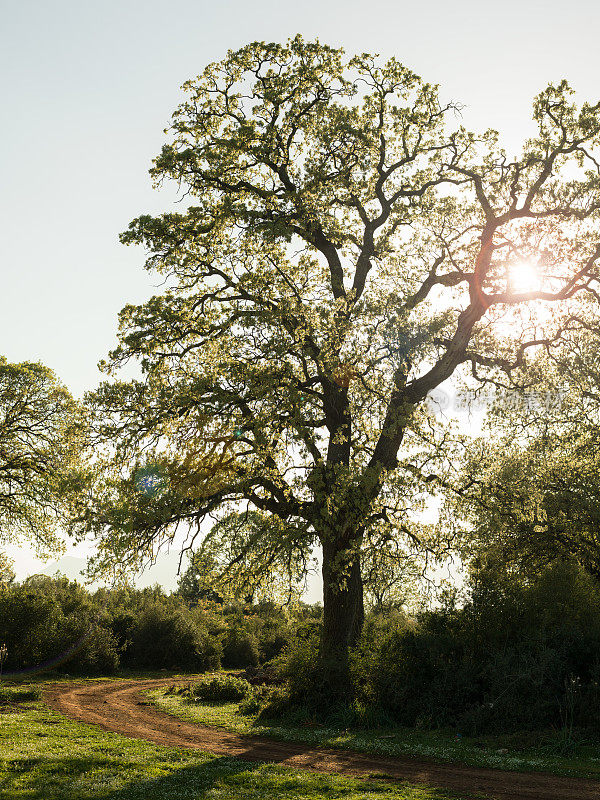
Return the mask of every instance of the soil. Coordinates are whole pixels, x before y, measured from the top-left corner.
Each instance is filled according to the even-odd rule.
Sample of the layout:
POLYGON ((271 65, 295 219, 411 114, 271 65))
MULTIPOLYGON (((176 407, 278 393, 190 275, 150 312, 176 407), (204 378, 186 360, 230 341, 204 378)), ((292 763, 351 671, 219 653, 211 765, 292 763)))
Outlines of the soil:
POLYGON ((448 790, 466 797, 477 797, 496 800, 600 800, 600 782, 584 779, 567 778, 545 773, 523 773, 471 767, 458 764, 444 764, 402 757, 377 756, 346 750, 329 749, 256 737, 240 736, 220 728, 203 726, 183 721, 162 712, 145 700, 142 692, 172 683, 173 679, 103 682, 98 684, 46 686, 43 699, 54 709, 72 718, 97 725, 106 730, 167 746, 189 748, 250 761, 273 762, 284 766, 355 777, 409 782, 448 790))

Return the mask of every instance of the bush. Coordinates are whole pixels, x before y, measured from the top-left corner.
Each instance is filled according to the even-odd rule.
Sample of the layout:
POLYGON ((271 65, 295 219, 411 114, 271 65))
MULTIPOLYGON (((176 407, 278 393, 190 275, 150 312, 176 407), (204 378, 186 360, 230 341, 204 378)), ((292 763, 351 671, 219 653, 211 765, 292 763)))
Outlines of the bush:
POLYGON ((224 665, 237 668, 255 667, 259 664, 264 664, 278 656, 290 642, 293 631, 298 627, 299 617, 306 615, 305 608, 312 610, 312 607, 303 607, 294 610, 292 619, 280 608, 273 603, 264 601, 256 604, 243 606, 235 604, 223 608, 223 618, 227 624, 223 639, 224 653, 224 665))
POLYGON ((258 716, 258 720, 264 720, 280 718, 285 715, 293 722, 294 713, 299 718, 298 722, 305 722, 310 715, 305 708, 299 707, 291 702, 289 692, 283 687, 272 687, 263 697, 259 696, 260 706, 260 710, 258 716))
POLYGON ((36 687, 4 687, 0 686, 0 705, 36 700, 41 699, 41 690, 36 687))
POLYGON ((279 694, 266 710, 269 715, 276 716, 281 713, 298 712, 298 721, 330 721, 337 715, 344 713, 347 708, 347 696, 345 689, 344 677, 337 662, 326 665, 325 670, 319 658, 319 636, 316 631, 311 631, 306 638, 295 638, 279 657, 273 660, 272 664, 280 681, 285 683, 285 692, 279 694), (340 694, 332 693, 332 685, 341 687, 340 694))
POLYGON ((54 578, 37 575, 20 584, 0 586, 0 642, 5 642, 10 652, 3 671, 8 674, 41 665, 83 674, 111 673, 119 667, 200 671, 219 668, 222 658, 229 667, 254 668, 280 654, 290 637, 290 631, 317 620, 321 611, 308 605, 294 611, 294 619, 290 623, 289 614, 272 603, 263 602, 251 605, 234 604, 221 609, 211 604, 190 609, 181 597, 175 594, 167 595, 158 585, 140 590, 125 586, 114 589, 99 589, 92 594, 75 582, 62 577, 54 578))
POLYGON ((257 639, 254 635, 237 626, 232 626, 227 629, 223 643, 223 665, 228 667, 237 668, 254 667, 258 665, 259 661, 259 651, 257 639))
MULTIPOLYGON (((179 595, 168 595, 158 586, 138 590, 131 587, 98 590, 92 594, 72 580, 37 575, 22 583, 0 586, 0 642, 6 642, 9 654, 3 670, 8 674, 44 665, 82 674, 111 673, 119 667, 200 671, 220 668, 222 658, 229 667, 254 668, 279 654, 288 640, 292 627, 286 613, 270 602, 244 606, 237 604, 218 609, 212 604, 189 608, 179 595)), ((315 613, 311 607, 303 607, 299 612, 301 617, 315 613)))
POLYGON ((5 673, 18 672, 40 665, 61 667, 67 663, 70 671, 82 673, 110 673, 118 669, 119 655, 116 641, 84 589, 75 583, 62 578, 53 580, 42 576, 37 581, 9 587, 0 592, 0 641, 6 643, 8 650, 8 657, 4 667, 5 673))
POLYGON ((530 585, 497 574, 481 575, 472 600, 464 609, 447 608, 422 614, 414 622, 385 629, 380 625, 366 625, 363 639, 351 662, 362 706, 382 709, 400 724, 421 727, 453 726, 468 734, 572 725, 599 726, 600 694, 600 586, 573 564, 555 564, 530 585))
POLYGON ((238 710, 241 715, 248 716, 253 716, 259 713, 263 705, 258 697, 254 693, 240 702, 238 710))
POLYGON ((238 712, 243 715, 252 716, 260 713, 277 699, 281 698, 283 694, 281 689, 265 685, 254 686, 251 694, 241 701, 239 705, 238 712))
POLYGON ((174 669, 203 671, 207 669, 215 669, 220 666, 221 648, 219 643, 209 632, 194 621, 189 612, 179 609, 172 610, 162 604, 156 603, 143 610, 132 631, 132 642, 128 652, 128 663, 136 667, 160 669, 174 669))
POLYGON ((252 694, 252 688, 250 684, 242 678, 227 674, 221 674, 208 677, 197 683, 192 686, 189 691, 189 697, 208 701, 223 703, 240 701, 252 694))
POLYGON ((110 629, 116 641, 120 654, 125 654, 132 643, 133 639, 133 632, 136 625, 136 615, 130 611, 117 611, 110 622, 110 629))
POLYGON ((283 680, 276 666, 276 659, 275 661, 258 667, 248 667, 245 671, 243 677, 253 686, 270 686, 282 684, 283 680))
POLYGON ((290 691, 291 696, 301 699, 306 693, 315 688, 314 683, 318 678, 316 672, 318 661, 319 640, 316 635, 306 639, 295 639, 281 655, 272 662, 280 678, 285 681, 290 691))
POLYGON ((417 628, 391 631, 378 642, 364 641, 359 652, 367 662, 365 670, 358 655, 354 660, 355 669, 360 669, 361 687, 365 701, 386 710, 401 724, 410 726, 431 727, 456 723, 458 715, 476 699, 478 675, 473 671, 474 665, 462 649, 464 644, 454 631, 456 620, 449 615, 436 614, 421 618, 417 628))

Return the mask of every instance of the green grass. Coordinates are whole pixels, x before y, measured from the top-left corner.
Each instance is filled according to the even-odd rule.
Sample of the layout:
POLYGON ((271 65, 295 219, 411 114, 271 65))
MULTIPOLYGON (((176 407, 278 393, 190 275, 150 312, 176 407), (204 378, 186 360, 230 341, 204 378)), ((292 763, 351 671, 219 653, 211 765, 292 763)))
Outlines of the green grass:
POLYGON ((196 751, 168 748, 106 732, 98 728, 67 719, 51 710, 38 700, 19 699, 15 696, 11 707, 0 708, 0 800, 263 800, 274 798, 281 800, 321 800, 325 798, 348 800, 437 800, 458 796, 421 787, 322 775, 265 764, 249 763, 236 759, 213 756, 196 751))
POLYGON ((24 674, 23 676, 9 677, 3 677, 1 687, 27 685, 37 685, 67 683, 93 683, 101 681, 111 681, 129 679, 141 680, 162 679, 181 679, 191 681, 204 677, 206 673, 193 674, 163 669, 159 670, 125 669, 120 669, 110 675, 106 676, 87 676, 61 671, 45 671, 35 675, 24 674))
POLYGON ((387 756, 409 756, 447 763, 456 763, 507 770, 552 772, 559 775, 600 779, 600 749, 598 741, 570 743, 568 754, 560 755, 561 740, 559 732, 533 732, 502 736, 461 737, 457 740, 455 731, 419 731, 403 728, 389 728, 373 730, 344 730, 321 726, 301 726, 281 720, 272 723, 258 722, 255 717, 240 715, 237 703, 217 704, 213 703, 189 702, 180 695, 165 694, 163 690, 154 690, 148 693, 157 707, 170 714, 192 722, 224 728, 242 735, 260 735, 282 740, 355 750, 387 756))
POLYGON ((29 685, 27 686, 4 686, 0 685, 0 706, 24 702, 24 701, 37 700, 41 698, 41 691, 39 687, 29 685))

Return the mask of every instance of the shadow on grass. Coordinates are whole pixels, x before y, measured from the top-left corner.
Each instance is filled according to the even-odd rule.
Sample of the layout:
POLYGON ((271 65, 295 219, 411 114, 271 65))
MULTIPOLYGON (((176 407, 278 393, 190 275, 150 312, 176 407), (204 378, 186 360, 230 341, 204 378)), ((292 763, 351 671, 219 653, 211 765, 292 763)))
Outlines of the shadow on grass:
POLYGON ((180 752, 174 752, 170 761, 168 750, 159 763, 153 761, 147 765, 148 771, 157 767, 171 770, 166 774, 150 777, 138 773, 144 771, 144 765, 121 763, 110 757, 71 758, 23 758, 13 759, 4 765, 8 768, 5 777, 0 780, 0 800, 115 800, 162 800, 167 797, 171 800, 200 800, 206 797, 209 791, 219 785, 228 784, 231 778, 257 769, 262 765, 227 757, 218 757, 207 760, 184 761, 178 766, 181 756, 180 752))
POLYGON ((426 787, 411 787, 406 781, 388 782, 386 775, 353 779, 282 767, 254 759, 255 755, 250 747, 242 760, 238 758, 201 756, 191 759, 177 750, 169 750, 145 763, 121 763, 114 757, 66 758, 18 758, 7 762, 8 772, 0 782, 0 800, 126 800, 206 800, 216 794, 226 800, 253 800, 283 797, 300 800, 362 800, 369 796, 420 800, 465 799, 465 795, 426 787), (166 774, 148 777, 149 770, 164 770, 166 774), (385 778, 375 784, 373 777, 385 778))
POLYGON ((214 790, 225 800, 253 800, 283 797, 301 800, 320 800, 326 796, 329 800, 363 800, 367 796, 404 798, 409 797, 415 800, 441 800, 445 798, 458 798, 457 794, 424 788, 404 795, 400 786, 378 782, 377 786, 369 778, 352 780, 315 773, 291 770, 257 761, 248 761, 227 757, 217 757, 184 762, 179 766, 174 763, 182 758, 180 751, 167 752, 166 757, 146 764, 148 768, 163 767, 172 771, 155 777, 139 774, 139 765, 123 764, 121 774, 119 762, 112 758, 65 758, 59 759, 29 758, 15 759, 8 763, 9 772, 0 783, 0 800, 128 800, 204 800, 215 796, 214 790), (113 786, 116 780, 121 784, 117 787, 113 786))

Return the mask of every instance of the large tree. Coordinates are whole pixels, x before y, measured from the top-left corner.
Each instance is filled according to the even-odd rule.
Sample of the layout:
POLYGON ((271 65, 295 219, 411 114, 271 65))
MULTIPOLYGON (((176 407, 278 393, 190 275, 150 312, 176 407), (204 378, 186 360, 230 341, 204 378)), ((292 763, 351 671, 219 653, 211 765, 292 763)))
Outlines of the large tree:
POLYGON ((121 240, 148 248, 147 268, 164 276, 165 290, 147 303, 122 310, 120 344, 105 367, 109 372, 134 359, 144 372, 140 380, 107 380, 92 397, 100 434, 110 445, 102 481, 79 511, 80 529, 97 533, 101 554, 146 554, 183 524, 197 536, 204 518, 244 507, 268 516, 272 526, 251 540, 257 550, 321 547, 324 585, 321 660, 344 671, 348 648, 356 641, 362 622, 361 550, 377 536, 416 538, 410 514, 423 495, 422 472, 430 469, 444 441, 426 404, 427 396, 461 366, 481 380, 494 380, 526 362, 529 350, 561 334, 552 317, 543 336, 518 323, 515 309, 528 305, 558 306, 595 287, 599 249, 600 177, 595 155, 600 129, 599 105, 573 106, 568 85, 550 86, 535 99, 534 116, 538 131, 515 159, 504 154, 493 130, 476 137, 457 124, 457 108, 395 59, 382 63, 367 54, 348 59, 342 51, 297 38, 286 45, 255 43, 227 55, 184 86, 188 97, 174 113, 169 139, 150 171, 156 182, 177 181, 186 204, 178 211, 135 219, 121 240), (525 284, 517 278, 536 268, 543 272, 540 285, 525 284))
POLYGON ((83 442, 83 419, 81 409, 50 369, 38 362, 9 363, 4 357, 0 357, 0 543, 15 543, 24 538, 31 542, 42 555, 59 550, 61 543, 56 531, 56 525, 66 512, 68 498, 75 486, 79 453, 83 442))

